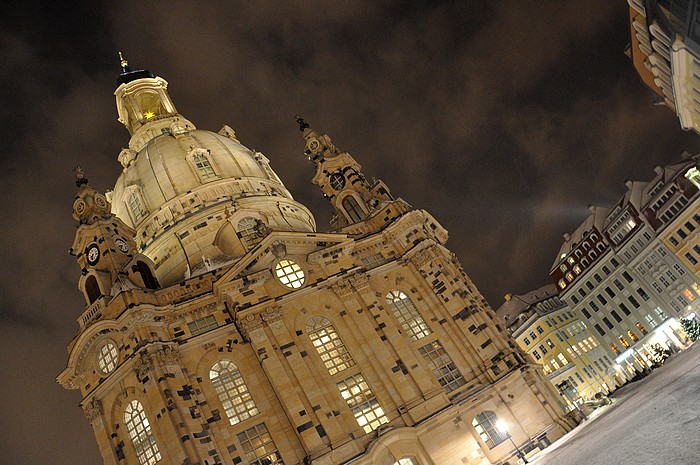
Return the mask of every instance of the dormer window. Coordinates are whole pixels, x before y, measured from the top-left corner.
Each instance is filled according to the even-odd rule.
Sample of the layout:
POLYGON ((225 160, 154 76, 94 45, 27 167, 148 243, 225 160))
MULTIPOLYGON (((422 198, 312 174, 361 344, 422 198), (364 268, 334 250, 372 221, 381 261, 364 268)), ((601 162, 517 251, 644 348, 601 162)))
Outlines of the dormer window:
POLYGON ((188 155, 187 160, 201 181, 205 181, 212 180, 218 177, 216 168, 211 158, 211 155, 209 151, 204 149, 193 149, 188 155))
POLYGON ((686 178, 693 183, 696 187, 700 188, 700 172, 696 167, 692 167, 685 173, 684 177, 686 178))

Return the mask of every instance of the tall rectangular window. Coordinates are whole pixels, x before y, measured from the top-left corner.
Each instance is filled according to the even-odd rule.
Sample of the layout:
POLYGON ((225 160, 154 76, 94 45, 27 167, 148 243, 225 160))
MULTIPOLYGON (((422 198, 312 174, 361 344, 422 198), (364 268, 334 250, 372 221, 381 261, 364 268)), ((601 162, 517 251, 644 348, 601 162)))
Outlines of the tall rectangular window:
POLYGON ((382 408, 361 373, 359 373, 338 383, 337 386, 342 396, 346 401, 354 416, 359 425, 364 429, 365 433, 369 433, 378 428, 382 424, 389 422, 382 408))
POLYGON ((442 345, 439 341, 434 341, 424 346, 419 348, 419 352, 423 357, 436 377, 441 386, 443 386, 448 393, 467 383, 461 373, 457 368, 449 355, 444 349, 442 345))
POLYGON ((250 465, 285 465, 280 455, 270 434, 264 423, 261 423, 237 434, 237 438, 250 465))

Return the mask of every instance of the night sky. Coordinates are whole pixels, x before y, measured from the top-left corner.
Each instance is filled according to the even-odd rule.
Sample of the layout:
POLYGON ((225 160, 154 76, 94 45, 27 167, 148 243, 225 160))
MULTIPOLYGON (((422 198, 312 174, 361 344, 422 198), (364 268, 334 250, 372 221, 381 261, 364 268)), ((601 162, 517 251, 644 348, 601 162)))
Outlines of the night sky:
POLYGON ((361 162, 365 175, 383 179, 395 195, 432 213, 450 232, 449 247, 494 308, 501 306, 505 292, 523 293, 549 282, 548 272, 566 231, 572 231, 588 215, 588 204, 611 205, 623 194, 625 179, 649 180, 654 166, 674 161, 682 151, 700 152, 699 136, 682 131, 672 110, 656 105, 623 52, 629 40, 628 9, 625 1, 400 2, 352 2, 111 2, 112 8, 94 3, 32 2, 0 6, 0 80, 2 233, 0 295, 0 464, 94 465, 102 462, 90 427, 78 406, 78 391, 66 392, 53 380, 66 364, 66 346, 77 331, 84 302, 76 287, 80 268, 68 253, 77 226, 70 214, 76 189, 71 168, 81 164, 92 186, 101 191, 110 190, 121 170, 116 156, 128 142, 128 132, 117 120, 114 95, 120 49, 134 68, 145 68, 166 79, 177 110, 201 129, 217 130, 230 124, 243 144, 264 153, 294 196, 314 212, 320 232, 328 229, 331 208, 311 181, 313 166, 303 155, 304 144, 293 115, 298 114, 361 162))

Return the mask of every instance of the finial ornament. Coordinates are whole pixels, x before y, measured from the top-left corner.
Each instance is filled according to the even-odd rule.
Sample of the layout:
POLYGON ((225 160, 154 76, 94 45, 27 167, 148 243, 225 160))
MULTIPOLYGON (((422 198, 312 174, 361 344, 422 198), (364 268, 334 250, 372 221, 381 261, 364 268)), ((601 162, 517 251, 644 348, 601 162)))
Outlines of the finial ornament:
POLYGON ((80 166, 74 166, 76 167, 72 170, 75 174, 76 178, 76 185, 79 187, 88 184, 88 180, 85 176, 84 172, 80 166))
POLYGON ((300 125, 300 131, 302 131, 302 133, 305 129, 310 127, 310 125, 304 121, 304 120, 301 116, 297 115, 294 117, 296 118, 296 122, 300 125))
POLYGON ((125 72, 131 71, 128 65, 128 61, 124 58, 122 53, 120 50, 118 53, 120 61, 120 66, 122 67, 122 71, 125 72))

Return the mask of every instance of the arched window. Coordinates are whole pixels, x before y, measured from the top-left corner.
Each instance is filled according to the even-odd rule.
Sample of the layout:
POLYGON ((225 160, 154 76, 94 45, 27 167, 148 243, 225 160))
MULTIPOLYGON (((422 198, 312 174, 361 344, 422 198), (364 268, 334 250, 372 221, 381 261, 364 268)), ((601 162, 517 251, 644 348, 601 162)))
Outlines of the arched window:
POLYGON ((353 223, 361 220, 365 216, 364 212, 357 201, 354 196, 348 194, 342 201, 342 205, 349 218, 353 223))
POLYGON ((159 285, 156 279, 153 275, 149 266, 145 262, 141 261, 137 261, 136 266, 136 271, 140 274, 143 281, 144 285, 147 289, 158 289, 159 285))
POLYGON ((386 299, 394 314, 408 336, 413 340, 418 340, 432 333, 430 329, 408 296, 404 293, 397 290, 393 290, 386 295, 386 299))
POLYGON ((492 448, 504 441, 508 438, 507 433, 504 433, 498 430, 496 426, 498 420, 497 417, 493 411, 485 411, 480 413, 473 419, 472 424, 479 435, 486 445, 490 448, 492 448))
POLYGON ((85 290, 90 304, 94 303, 102 294, 100 289, 96 278, 92 275, 87 277, 85 284, 85 290))
POLYGON ((258 219, 251 217, 244 217, 237 223, 237 235, 246 249, 249 250, 256 246, 260 242, 261 238, 258 233, 258 219))
POLYGON ((234 363, 228 360, 220 360, 212 366, 209 376, 216 391, 231 425, 234 425, 259 413, 240 372, 234 363))
POLYGON ((333 375, 355 365, 355 362, 337 333, 329 318, 317 316, 310 319, 307 323, 306 329, 311 341, 330 374, 333 375))
POLYGON ((202 180, 208 179, 217 176, 206 154, 202 152, 197 152, 192 155, 192 161, 199 175, 202 180))
POLYGON ((124 415, 124 419, 127 431, 138 458, 141 465, 153 465, 161 459, 161 455, 152 432, 149 421, 145 414, 142 404, 137 400, 132 400, 126 407, 124 415))

